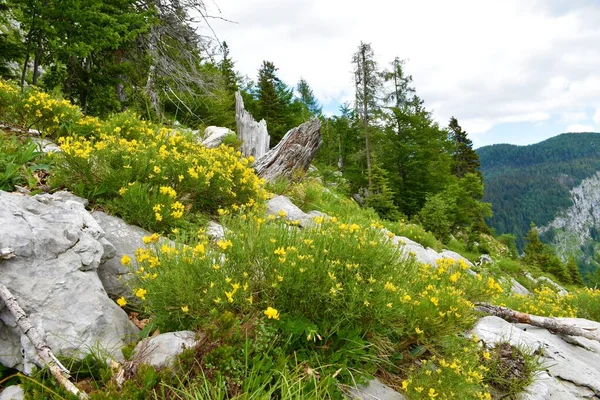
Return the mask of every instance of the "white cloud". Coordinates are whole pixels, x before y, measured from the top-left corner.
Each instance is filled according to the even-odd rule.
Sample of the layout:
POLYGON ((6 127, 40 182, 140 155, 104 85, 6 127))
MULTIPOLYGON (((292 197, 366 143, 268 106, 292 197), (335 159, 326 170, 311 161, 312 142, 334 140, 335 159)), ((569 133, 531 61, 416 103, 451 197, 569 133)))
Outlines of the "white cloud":
POLYGON ((597 108, 595 112, 593 118, 594 121, 599 128, 600 128, 600 108, 597 108))
MULTIPOLYGON (((600 49, 597 45, 600 41, 600 8, 594 0, 507 0, 492 2, 477 0, 436 0, 406 1, 370 0, 367 6, 360 0, 216 0, 224 17, 238 22, 233 24, 216 21, 212 24, 220 39, 227 41, 238 70, 254 79, 263 60, 272 60, 279 69, 279 75, 287 84, 295 84, 301 76, 307 79, 321 103, 341 102, 353 99, 353 84, 350 60, 360 41, 371 42, 383 68, 396 56, 407 59, 406 71, 413 76, 417 92, 433 110, 437 120, 444 125, 454 115, 471 133, 483 133, 500 123, 548 120, 554 116, 566 124, 584 121, 581 111, 600 103, 600 49)), ((564 125, 554 127, 557 134, 564 125)))
POLYGON ((566 129, 566 132, 572 133, 593 132, 595 131, 593 126, 589 125, 575 124, 571 124, 573 125, 569 125, 566 129))
MULTIPOLYGON (((563 112, 561 116, 561 121, 571 123, 579 122, 583 121, 587 119, 587 115, 585 112, 579 111, 566 111, 568 112, 563 112)), ((598 113, 599 119, 600 117, 600 113, 598 113)))

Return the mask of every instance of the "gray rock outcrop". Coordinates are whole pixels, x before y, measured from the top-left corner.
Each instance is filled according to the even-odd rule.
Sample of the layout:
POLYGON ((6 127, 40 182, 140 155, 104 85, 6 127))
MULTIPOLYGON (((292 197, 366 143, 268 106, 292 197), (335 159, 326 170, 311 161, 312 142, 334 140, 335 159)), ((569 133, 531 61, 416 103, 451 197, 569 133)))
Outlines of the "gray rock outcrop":
POLYGON ((162 368, 170 365, 177 355, 181 354, 185 350, 193 347, 197 344, 194 331, 179 331, 161 334, 157 336, 144 339, 137 344, 134 350, 134 359, 136 363, 143 363, 151 365, 156 368, 162 368))
POLYGON ((406 396, 403 395, 377 380, 378 379, 373 379, 366 385, 361 385, 350 389, 349 394, 349 398, 355 400, 405 400, 406 396))
POLYGON ((135 253, 137 249, 145 247, 142 238, 151 234, 149 232, 139 227, 128 224, 120 218, 108 215, 103 212, 95 211, 92 216, 104 232, 104 237, 112 246, 112 250, 107 251, 104 256, 103 261, 98 268, 98 275, 107 293, 114 298, 125 297, 130 302, 135 302, 130 285, 128 285, 131 276, 129 267, 122 265, 121 259, 125 254, 131 258, 132 268, 135 268, 135 253))
POLYGON ((228 128, 214 126, 210 126, 205 129, 204 136, 202 143, 205 147, 210 148, 216 148, 220 146, 223 142, 224 138, 228 135, 232 134, 235 135, 235 132, 234 132, 228 128))
MULTIPOLYGON (((76 357, 84 356, 92 350, 100 348, 118 360, 122 358, 120 350, 127 342, 137 337, 138 331, 121 308, 108 297, 98 276, 97 271, 105 253, 114 251, 114 247, 105 239, 104 232, 97 222, 84 208, 85 201, 65 192, 29 197, 0 191, 0 248, 11 248, 16 256, 0 262, 0 280, 15 296, 35 327, 45 334, 46 341, 55 354, 76 357)), ((0 304, 0 364, 29 373, 34 365, 42 365, 26 336, 18 329, 11 313, 0 304)))
POLYGON ((26 397, 24 391, 20 385, 12 385, 14 386, 10 386, 3 390, 0 394, 0 400, 22 400, 26 397))
MULTIPOLYGON (((585 338, 556 335, 544 329, 522 324, 511 324, 495 316, 489 316, 481 319, 472 330, 487 346, 503 342, 541 354, 544 371, 538 376, 533 384, 518 398, 522 400, 567 399, 593 398, 600 393, 600 343, 585 338)), ((565 318, 557 318, 563 322, 589 329, 600 329, 600 323, 583 319, 565 318)))
POLYGON ((276 195, 267 202, 267 215, 280 216, 280 213, 286 213, 281 217, 291 222, 295 221, 299 222, 300 226, 305 227, 311 226, 314 222, 314 217, 320 215, 324 215, 324 214, 316 212, 307 213, 303 212, 300 208, 293 204, 291 200, 285 196, 280 195, 276 195))

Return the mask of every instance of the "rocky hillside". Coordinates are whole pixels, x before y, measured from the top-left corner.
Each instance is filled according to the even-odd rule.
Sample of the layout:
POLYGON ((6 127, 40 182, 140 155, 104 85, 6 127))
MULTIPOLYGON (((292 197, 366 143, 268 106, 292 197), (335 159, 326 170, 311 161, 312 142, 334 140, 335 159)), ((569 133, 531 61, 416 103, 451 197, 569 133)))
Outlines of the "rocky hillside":
POLYGON ((447 248, 417 224, 381 218, 373 209, 361 207, 315 169, 309 177, 306 170, 321 140, 318 121, 290 130, 278 145, 261 156, 241 152, 228 130, 208 127, 204 133, 154 124, 131 113, 116 114, 107 120, 83 116, 76 106, 41 92, 25 94, 6 84, 5 93, 20 101, 8 102, 0 130, 0 362, 0 399, 42 398, 143 399, 147 398, 214 399, 275 398, 284 399, 442 399, 543 398, 558 392, 564 399, 588 397, 600 392, 599 347, 600 291, 573 286, 561 287, 533 266, 525 265, 494 237, 485 237, 487 254, 447 248), (40 119, 45 141, 41 144, 39 133, 22 128, 17 118, 23 101, 33 117, 40 119), (313 147, 293 141, 312 137, 313 147))
MULTIPOLYGON (((522 250, 524 237, 533 221, 538 227, 547 226, 562 228, 569 224, 565 220, 572 219, 571 225, 576 225, 577 221, 586 220, 585 227, 579 226, 568 235, 569 239, 557 232, 562 250, 560 254, 575 253, 576 248, 586 244, 595 235, 595 219, 587 215, 593 206, 594 188, 598 181, 595 174, 600 168, 600 133, 581 133, 576 134, 563 134, 534 145, 524 146, 502 144, 483 147, 477 150, 481 161, 481 168, 486 186, 484 199, 492 204, 494 216, 487 222, 500 234, 511 233, 517 235, 517 246, 522 250)), ((555 237, 549 229, 543 229, 549 233, 542 239, 552 242, 555 237)))

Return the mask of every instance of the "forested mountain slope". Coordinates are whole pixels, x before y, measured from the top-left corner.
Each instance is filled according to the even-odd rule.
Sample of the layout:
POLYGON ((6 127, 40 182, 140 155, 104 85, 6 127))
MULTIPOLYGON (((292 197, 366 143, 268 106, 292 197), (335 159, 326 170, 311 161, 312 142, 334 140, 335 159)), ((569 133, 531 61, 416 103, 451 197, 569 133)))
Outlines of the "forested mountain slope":
POLYGON ((482 147, 477 150, 481 163, 481 168, 486 186, 484 200, 492 203, 494 216, 487 222, 499 233, 514 233, 517 237, 517 245, 522 249, 523 239, 532 221, 538 226, 544 226, 551 222, 560 211, 573 205, 569 191, 580 184, 582 180, 595 174, 600 168, 600 133, 578 133, 576 134, 562 134, 539 143, 527 146, 520 146, 501 144, 482 147))

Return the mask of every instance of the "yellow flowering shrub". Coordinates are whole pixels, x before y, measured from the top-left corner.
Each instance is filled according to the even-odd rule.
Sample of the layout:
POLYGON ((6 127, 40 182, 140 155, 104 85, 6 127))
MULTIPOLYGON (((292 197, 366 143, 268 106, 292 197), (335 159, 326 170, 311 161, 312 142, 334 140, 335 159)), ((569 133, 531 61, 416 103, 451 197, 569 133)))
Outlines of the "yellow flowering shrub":
POLYGON ((82 118, 82 114, 78 107, 73 105, 67 100, 56 97, 42 91, 35 87, 29 87, 22 91, 16 85, 6 81, 0 80, 0 121, 26 129, 38 129, 44 136, 56 137, 67 132, 69 126, 74 124, 82 118))
MULTIPOLYGON (((265 219, 258 215, 241 215, 234 213, 223 217, 227 230, 227 238, 211 241, 200 231, 196 239, 179 245, 173 245, 156 242, 153 248, 139 251, 136 255, 138 284, 134 289, 145 288, 143 305, 147 314, 153 315, 161 330, 198 329, 216 324, 215 316, 231 313, 243 321, 261 319, 268 325, 274 327, 287 342, 282 344, 290 354, 296 354, 309 362, 335 356, 338 361, 327 368, 341 369, 340 376, 349 379, 348 368, 373 371, 373 364, 381 356, 375 343, 392 342, 390 351, 396 354, 408 354, 415 347, 437 348, 438 343, 471 327, 476 318, 473 302, 482 300, 490 301, 502 290, 493 279, 486 276, 471 276, 466 264, 449 259, 440 261, 437 267, 418 264, 411 260, 405 261, 383 233, 378 223, 369 224, 347 223, 334 218, 315 217, 313 228, 295 229, 282 218, 265 219)), ((408 357, 397 361, 399 366, 412 360, 408 357)), ((441 393, 443 387, 435 386, 436 393, 441 393)))
MULTIPOLYGON (((196 212, 215 214, 219 208, 229 208, 253 210, 267 197, 262 183, 251 168, 251 161, 232 148, 224 146, 211 150, 196 142, 181 131, 157 127, 140 119, 134 114, 127 113, 116 116, 98 128, 98 137, 68 137, 58 139, 63 153, 56 156, 56 167, 55 184, 65 186, 76 193, 93 201, 104 203, 114 212, 131 222, 155 231, 167 231, 196 212)), ((96 126, 93 120, 90 126, 96 126)))
POLYGON ((557 317, 574 317, 578 314, 576 308, 572 306, 573 294, 569 294, 562 296, 550 287, 543 286, 533 290, 533 295, 512 295, 499 299, 500 305, 506 306, 515 310, 540 316, 557 317))

